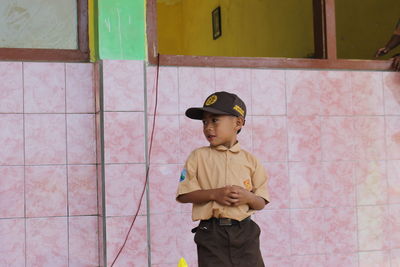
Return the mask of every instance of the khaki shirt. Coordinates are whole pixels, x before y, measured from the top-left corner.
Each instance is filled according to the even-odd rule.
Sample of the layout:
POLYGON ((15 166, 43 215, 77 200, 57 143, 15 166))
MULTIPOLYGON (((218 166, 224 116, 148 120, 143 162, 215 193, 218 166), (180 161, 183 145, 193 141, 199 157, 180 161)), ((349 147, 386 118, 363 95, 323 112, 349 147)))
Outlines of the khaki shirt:
MULTIPOLYGON (((202 147, 193 151, 188 158, 182 173, 177 192, 177 196, 199 190, 203 190, 220 188, 229 185, 236 185, 245 188, 269 202, 269 195, 267 186, 268 178, 263 167, 256 157, 244 150, 240 149, 239 143, 237 143, 229 149, 222 145, 215 147, 202 147)), ((213 200, 203 204, 193 204, 192 215, 193 221, 200 220, 205 220, 212 217, 221 218, 228 218, 241 220, 249 216, 254 213, 247 204, 234 207, 220 205, 213 200)))

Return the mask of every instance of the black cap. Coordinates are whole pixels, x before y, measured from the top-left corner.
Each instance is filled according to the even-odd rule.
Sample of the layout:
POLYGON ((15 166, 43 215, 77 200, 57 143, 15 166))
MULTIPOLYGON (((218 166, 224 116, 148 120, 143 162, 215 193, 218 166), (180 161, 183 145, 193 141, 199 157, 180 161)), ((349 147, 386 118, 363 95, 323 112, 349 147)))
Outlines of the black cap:
POLYGON ((226 115, 231 115, 239 117, 241 116, 245 118, 246 114, 246 108, 245 104, 237 95, 223 91, 219 92, 216 92, 209 96, 205 101, 202 108, 200 107, 196 107, 190 108, 186 110, 185 115, 191 119, 202 120, 204 111, 209 112, 213 114, 226 115))

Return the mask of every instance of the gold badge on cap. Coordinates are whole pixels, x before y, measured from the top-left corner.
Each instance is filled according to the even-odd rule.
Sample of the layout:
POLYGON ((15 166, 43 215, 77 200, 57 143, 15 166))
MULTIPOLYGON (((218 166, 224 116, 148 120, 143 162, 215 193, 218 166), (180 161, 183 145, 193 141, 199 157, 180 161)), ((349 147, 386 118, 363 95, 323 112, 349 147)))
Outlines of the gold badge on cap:
POLYGON ((205 105, 208 106, 214 104, 217 100, 218 96, 217 98, 217 95, 212 95, 206 100, 205 105))
POLYGON ((232 108, 235 110, 240 114, 243 116, 244 116, 244 111, 240 106, 236 105, 232 108))

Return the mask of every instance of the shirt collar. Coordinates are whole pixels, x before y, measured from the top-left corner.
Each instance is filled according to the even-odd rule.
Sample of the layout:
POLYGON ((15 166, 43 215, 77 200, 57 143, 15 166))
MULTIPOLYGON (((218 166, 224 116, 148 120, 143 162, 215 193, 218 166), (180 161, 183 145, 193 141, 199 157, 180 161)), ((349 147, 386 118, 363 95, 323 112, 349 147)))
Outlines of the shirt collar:
POLYGON ((233 146, 228 149, 228 148, 223 145, 218 145, 220 146, 212 147, 219 151, 226 151, 228 150, 235 153, 239 152, 241 150, 239 142, 236 142, 233 146))

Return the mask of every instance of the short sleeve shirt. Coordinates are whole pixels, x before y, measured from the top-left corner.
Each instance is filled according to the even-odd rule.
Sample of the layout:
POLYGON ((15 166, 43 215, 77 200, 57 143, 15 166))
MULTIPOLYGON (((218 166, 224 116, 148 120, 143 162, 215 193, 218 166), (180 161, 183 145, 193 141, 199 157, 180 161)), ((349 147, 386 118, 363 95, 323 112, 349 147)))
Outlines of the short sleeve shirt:
MULTIPOLYGON (((262 165, 257 158, 250 153, 240 148, 239 142, 229 149, 222 145, 215 147, 202 147, 195 150, 190 154, 182 171, 177 192, 177 196, 199 190, 203 190, 219 188, 229 185, 235 185, 240 186, 254 193, 269 202, 269 195, 267 185, 268 181, 268 177, 262 165)), ((228 218, 241 220, 253 214, 254 210, 250 209, 248 205, 241 205, 236 207, 224 206, 214 201, 210 201, 202 204, 193 204, 192 215, 193 221, 200 220, 205 220, 212 217, 221 218, 228 218)))

